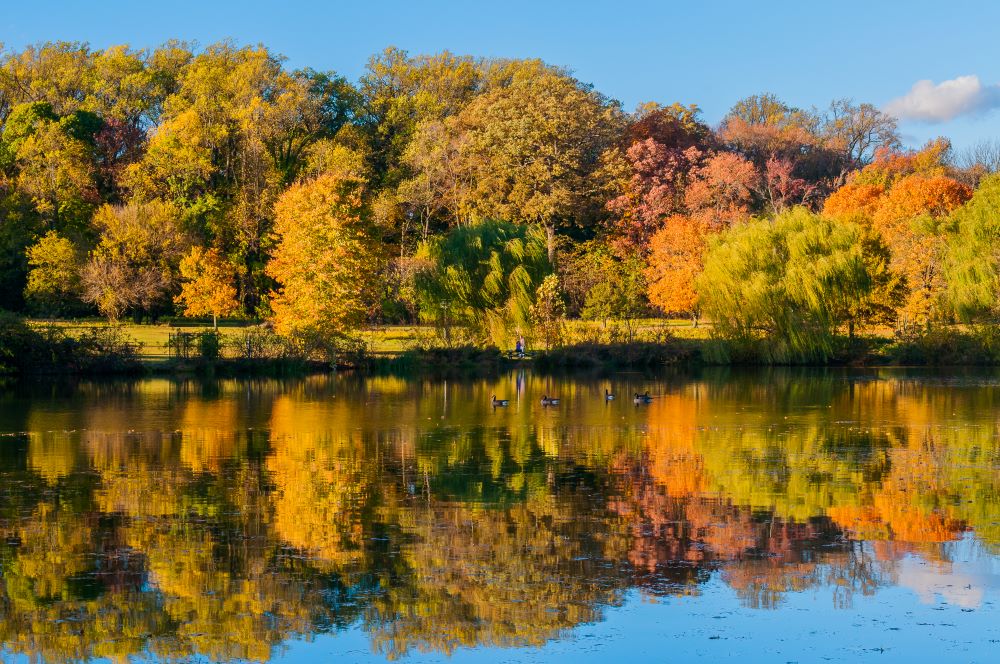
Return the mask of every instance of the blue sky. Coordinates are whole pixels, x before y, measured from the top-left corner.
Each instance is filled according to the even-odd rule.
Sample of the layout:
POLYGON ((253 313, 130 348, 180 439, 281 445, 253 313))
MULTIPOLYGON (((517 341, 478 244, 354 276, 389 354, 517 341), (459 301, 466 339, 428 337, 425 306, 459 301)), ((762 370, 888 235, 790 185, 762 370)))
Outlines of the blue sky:
POLYGON ((630 108, 642 101, 697 103, 710 123, 717 122, 737 98, 767 90, 796 106, 824 106, 834 97, 849 97, 892 109, 904 117, 900 127, 908 143, 916 144, 938 135, 950 136, 959 148, 1000 133, 1000 2, 848 1, 829 2, 627 2, 550 2, 513 0, 485 3, 424 0, 349 2, 178 0, 154 3, 114 0, 37 0, 5 6, 0 13, 0 38, 11 50, 44 40, 81 40, 98 47, 125 42, 137 47, 154 46, 172 37, 208 43, 229 37, 241 43, 263 43, 288 57, 288 66, 335 70, 355 80, 370 55, 392 44, 414 53, 444 50, 485 56, 536 57, 573 69, 577 76, 630 108))

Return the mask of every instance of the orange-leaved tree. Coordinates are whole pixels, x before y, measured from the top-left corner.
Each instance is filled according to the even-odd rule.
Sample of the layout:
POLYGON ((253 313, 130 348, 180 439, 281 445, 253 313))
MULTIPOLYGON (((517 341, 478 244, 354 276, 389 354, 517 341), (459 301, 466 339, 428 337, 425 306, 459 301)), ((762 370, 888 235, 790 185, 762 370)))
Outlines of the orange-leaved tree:
POLYGON ((898 181, 883 199, 873 218, 874 228, 881 233, 892 253, 891 267, 906 279, 908 294, 901 311, 905 319, 925 323, 934 318, 939 310, 939 301, 945 289, 942 267, 945 245, 944 236, 939 226, 941 221, 970 198, 973 193, 969 187, 945 176, 910 175, 898 181))
POLYGON ((696 325, 698 320, 697 297, 694 283, 703 266, 703 259, 709 227, 703 218, 676 215, 670 218, 650 240, 649 267, 647 271, 648 296, 651 303, 666 312, 690 314, 696 325))
POLYGON ((829 196, 824 207, 825 215, 867 226, 878 233, 891 252, 890 270, 906 281, 901 286, 905 293, 899 312, 904 321, 926 324, 940 312, 939 302, 945 287, 942 271, 944 240, 940 225, 942 220, 971 197, 971 189, 950 176, 946 158, 951 147, 945 139, 939 139, 914 152, 880 152, 872 163, 853 174, 849 182, 829 196))

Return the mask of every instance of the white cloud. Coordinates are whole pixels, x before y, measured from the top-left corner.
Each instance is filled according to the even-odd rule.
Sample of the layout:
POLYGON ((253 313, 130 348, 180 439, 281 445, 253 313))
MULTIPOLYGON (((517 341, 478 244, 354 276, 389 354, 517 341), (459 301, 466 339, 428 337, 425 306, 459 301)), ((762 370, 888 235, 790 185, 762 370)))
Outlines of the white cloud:
POLYGON ((891 101, 884 108, 885 112, 900 119, 911 120, 920 120, 933 123, 947 121, 961 115, 983 112, 1000 106, 1000 85, 984 86, 976 74, 958 77, 936 84, 929 80, 922 80, 915 83, 907 94, 891 101))

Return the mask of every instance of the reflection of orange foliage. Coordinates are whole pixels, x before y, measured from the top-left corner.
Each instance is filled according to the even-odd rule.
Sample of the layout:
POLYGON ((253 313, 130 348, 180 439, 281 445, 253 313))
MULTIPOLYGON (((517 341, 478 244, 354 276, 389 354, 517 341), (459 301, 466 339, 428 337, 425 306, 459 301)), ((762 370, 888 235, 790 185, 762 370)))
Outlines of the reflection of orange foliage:
POLYGON ((648 458, 649 472, 654 481, 664 487, 668 496, 677 497, 698 495, 703 491, 705 483, 703 458, 695 449, 698 416, 697 409, 697 400, 688 395, 673 394, 656 400, 649 407, 648 420, 650 429, 645 439, 648 458))
MULTIPOLYGON (((923 442, 916 442, 916 449, 898 448, 891 451, 891 475, 873 487, 873 493, 865 505, 842 505, 829 508, 827 514, 854 537, 867 540, 886 540, 919 544, 939 543, 959 539, 966 525, 939 508, 926 507, 914 502, 919 498, 947 491, 937 474, 943 465, 930 448, 923 448, 923 442)), ((910 441, 923 441, 924 437, 915 432, 910 441)))
POLYGON ((355 562, 362 557, 363 534, 359 511, 366 493, 366 486, 362 479, 362 459, 352 455, 331 454, 329 450, 300 444, 294 440, 289 440, 288 444, 282 445, 268 461, 268 469, 273 475, 277 493, 274 505, 274 527, 277 534, 292 546, 309 552, 324 561, 339 564, 355 562))
POLYGON ((725 560, 737 560, 758 544, 757 536, 749 517, 749 511, 731 507, 724 510, 715 509, 705 510, 709 506, 700 501, 687 510, 687 514, 696 528, 699 538, 715 557, 725 560))
POLYGON ((839 506, 828 509, 829 516, 855 538, 867 540, 894 540, 913 543, 936 543, 954 540, 959 536, 963 528, 961 523, 950 519, 938 512, 927 513, 912 505, 905 503, 909 498, 906 493, 879 492, 874 498, 874 504, 867 506, 839 506))

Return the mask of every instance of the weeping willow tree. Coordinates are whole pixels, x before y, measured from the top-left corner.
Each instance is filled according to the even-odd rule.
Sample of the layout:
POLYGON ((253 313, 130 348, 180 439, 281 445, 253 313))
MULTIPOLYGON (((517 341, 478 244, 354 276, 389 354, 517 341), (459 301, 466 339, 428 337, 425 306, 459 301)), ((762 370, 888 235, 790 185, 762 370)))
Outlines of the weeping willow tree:
POLYGON ((434 319, 441 315, 450 317, 451 322, 468 327, 474 334, 501 347, 509 344, 512 333, 530 328, 530 311, 539 285, 552 270, 547 255, 547 238, 543 228, 500 221, 484 221, 468 226, 457 227, 443 237, 433 239, 420 246, 417 257, 419 262, 427 266, 416 278, 422 313, 426 318, 434 319))
POLYGON ((949 303, 959 318, 967 322, 986 319, 995 321, 1000 313, 1000 175, 994 175, 983 179, 974 195, 965 205, 954 212, 949 220, 948 242, 944 269, 947 286, 946 295, 949 303))
POLYGON ((849 322, 852 316, 873 293, 872 263, 865 255, 867 244, 862 229, 857 225, 821 217, 803 208, 797 208, 780 214, 772 220, 758 220, 734 227, 718 236, 707 251, 704 271, 696 283, 703 309, 714 322, 716 335, 762 353, 763 359, 776 362, 825 360, 832 354, 834 335, 838 327, 849 322))

